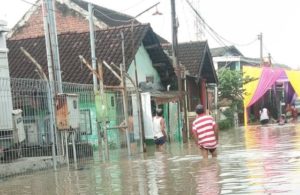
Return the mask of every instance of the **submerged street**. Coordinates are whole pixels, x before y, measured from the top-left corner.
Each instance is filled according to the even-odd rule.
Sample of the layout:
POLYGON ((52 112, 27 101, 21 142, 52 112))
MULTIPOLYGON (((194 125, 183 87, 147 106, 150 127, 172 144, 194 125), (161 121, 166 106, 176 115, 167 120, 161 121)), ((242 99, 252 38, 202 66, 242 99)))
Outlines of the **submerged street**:
POLYGON ((200 153, 192 141, 188 144, 168 143, 165 152, 156 152, 153 146, 148 147, 146 155, 134 156, 130 159, 126 156, 126 151, 111 151, 111 160, 107 162, 102 162, 96 159, 79 163, 78 170, 71 167, 59 168, 56 172, 49 170, 36 172, 32 174, 6 178, 0 182, 0 194, 88 194, 204 194, 300 194, 300 124, 287 124, 283 126, 271 125, 263 127, 257 126, 221 131, 220 138, 219 154, 217 159, 202 160, 200 153))

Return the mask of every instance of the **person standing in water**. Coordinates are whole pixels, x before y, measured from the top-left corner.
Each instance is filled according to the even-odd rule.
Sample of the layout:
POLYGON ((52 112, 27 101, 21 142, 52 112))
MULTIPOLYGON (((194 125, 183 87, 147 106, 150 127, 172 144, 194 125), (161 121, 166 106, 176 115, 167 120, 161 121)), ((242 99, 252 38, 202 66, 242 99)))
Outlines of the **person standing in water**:
POLYGON ((260 109, 260 121, 261 125, 265 125, 268 124, 269 120, 269 118, 268 109, 264 107, 264 109, 263 107, 261 111, 260 109))
POLYGON ((162 118, 163 113, 163 110, 159 108, 157 108, 156 111, 156 116, 153 117, 153 126, 154 142, 158 151, 161 151, 165 142, 166 142, 165 122, 165 121, 163 117, 162 118))
MULTIPOLYGON (((134 137, 134 120, 132 115, 131 113, 128 117, 128 130, 129 140, 132 153, 133 151, 134 153, 136 149, 136 145, 134 137)), ((119 125, 121 126, 125 126, 126 123, 125 120, 119 125)), ((126 132, 126 128, 119 128, 124 132, 126 132)))
POLYGON ((213 157, 217 157, 218 134, 218 130, 217 126, 213 117, 204 113, 204 109, 203 105, 199 104, 196 107, 196 112, 197 116, 192 125, 192 131, 197 144, 201 151, 202 156, 204 159, 208 159, 208 156, 210 152, 212 156, 213 157))

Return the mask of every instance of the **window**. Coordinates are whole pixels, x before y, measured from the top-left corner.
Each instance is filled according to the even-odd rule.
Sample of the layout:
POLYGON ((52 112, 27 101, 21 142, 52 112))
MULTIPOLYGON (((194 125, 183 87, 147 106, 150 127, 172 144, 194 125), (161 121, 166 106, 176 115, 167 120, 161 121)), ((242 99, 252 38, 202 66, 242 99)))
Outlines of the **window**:
POLYGON ((154 83, 154 77, 152 76, 146 76, 146 83, 150 83, 148 82, 154 83))
POLYGON ((84 110, 80 110, 80 132, 81 134, 90 135, 92 134, 91 120, 90 111, 89 109, 82 109, 84 110))
POLYGON ((115 105, 115 101, 113 96, 111 96, 111 107, 114 107, 115 105))
POLYGON ((77 109, 77 101, 75 100, 73 100, 73 108, 76 109, 77 109))

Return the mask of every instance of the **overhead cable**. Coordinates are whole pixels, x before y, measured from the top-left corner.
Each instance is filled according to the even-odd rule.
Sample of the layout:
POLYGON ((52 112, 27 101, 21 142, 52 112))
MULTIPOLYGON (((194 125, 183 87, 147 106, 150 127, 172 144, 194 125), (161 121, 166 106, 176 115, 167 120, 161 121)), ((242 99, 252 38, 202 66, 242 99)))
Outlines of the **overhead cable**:
POLYGON ((235 43, 226 39, 215 31, 205 20, 199 13, 192 5, 188 0, 186 0, 187 3, 195 13, 198 17, 203 23, 214 35, 217 39, 225 45, 224 41, 233 45, 240 46, 247 46, 252 44, 257 41, 257 38, 256 38, 248 43, 242 44, 235 43))

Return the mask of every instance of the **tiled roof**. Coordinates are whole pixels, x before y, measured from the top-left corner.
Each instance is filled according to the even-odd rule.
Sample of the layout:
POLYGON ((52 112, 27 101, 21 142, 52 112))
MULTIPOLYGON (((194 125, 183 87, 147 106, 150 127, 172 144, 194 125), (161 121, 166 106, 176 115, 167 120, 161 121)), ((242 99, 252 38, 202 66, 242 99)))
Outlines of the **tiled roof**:
MULTIPOLYGON (((193 42, 179 43, 178 46, 178 59, 179 63, 185 66, 188 72, 188 75, 191 76, 199 78, 201 77, 206 78, 208 82, 212 83, 216 83, 217 81, 216 73, 211 58, 211 54, 210 54, 207 41, 196 41, 198 42, 193 42)), ((170 44, 167 48, 169 55, 172 55, 171 45, 170 44)))
MULTIPOLYGON (((125 50, 126 68, 132 62, 134 55, 137 51, 139 46, 143 43, 148 52, 151 59, 161 77, 163 84, 167 84, 171 76, 174 75, 174 71, 167 56, 163 51, 156 36, 155 36, 150 25, 137 25, 133 27, 133 34, 131 30, 131 26, 124 26, 96 31, 95 34, 96 56, 99 62, 104 60, 108 63, 112 63, 119 65, 122 61, 122 45, 120 32, 123 32, 125 39, 125 50), (132 47, 132 38, 134 41, 134 47, 132 47)), ((88 84, 92 83, 92 75, 85 65, 82 64, 78 56, 81 55, 90 61, 91 56, 90 47, 90 42, 89 33, 66 33, 58 36, 58 40, 60 56, 60 60, 62 75, 62 81, 67 82, 88 84)), ((47 61, 45 41, 44 37, 40 37, 36 38, 19 40, 9 40, 7 44, 9 51, 8 55, 9 61, 10 76, 13 78, 30 78, 39 79, 33 63, 21 52, 20 47, 26 49, 42 66, 44 71, 48 76, 47 65, 47 61)), ((104 84, 109 85, 115 85, 120 83, 111 72, 104 68, 104 84)))
MULTIPOLYGON (((133 17, 126 14, 125 14, 109 9, 103 7, 95 4, 93 4, 95 10, 94 12, 94 16, 98 19, 106 24, 111 27, 120 26, 128 24, 130 24, 133 17)), ((79 0, 70 0, 79 6, 83 9, 87 11, 88 11, 88 3, 87 1, 79 0)))
MULTIPOLYGON (((99 20, 103 22, 107 25, 111 27, 121 26, 123 25, 127 25, 131 24, 131 23, 134 18, 132 16, 119 12, 100 6, 95 4, 93 4, 94 8, 94 16, 99 20)), ((88 2, 81 0, 72 0, 72 1, 83 9, 87 11, 88 11, 88 2)), ((168 43, 168 41, 160 36, 158 34, 157 36, 158 38, 161 43, 168 43)), ((137 23, 140 24, 141 23, 137 20, 135 20, 134 23, 137 24, 137 23)))
POLYGON ((231 55, 229 56, 243 56, 243 54, 234 46, 224 46, 226 47, 222 47, 214 48, 210 49, 212 57, 218 57, 231 55))

